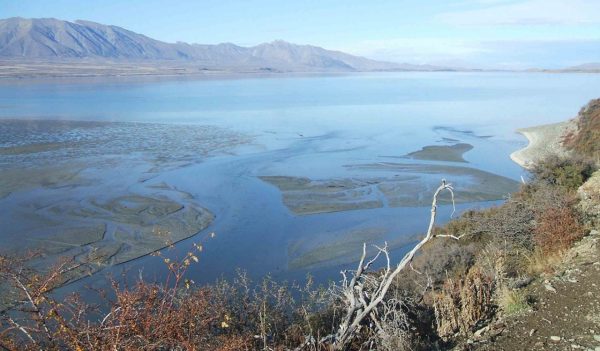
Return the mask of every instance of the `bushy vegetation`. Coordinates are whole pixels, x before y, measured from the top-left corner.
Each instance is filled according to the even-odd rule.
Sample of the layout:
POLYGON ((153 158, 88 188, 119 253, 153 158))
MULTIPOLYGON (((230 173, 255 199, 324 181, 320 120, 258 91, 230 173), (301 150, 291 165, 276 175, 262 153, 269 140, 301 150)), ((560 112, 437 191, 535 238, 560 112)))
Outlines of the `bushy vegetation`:
POLYGON ((106 300, 99 306, 87 304, 75 293, 63 301, 56 300, 49 292, 49 287, 60 278, 60 273, 73 262, 63 262, 45 275, 25 269, 25 262, 4 256, 0 258, 0 276, 4 282, 9 282, 20 294, 11 310, 2 312, 0 319, 0 349, 15 350, 215 350, 226 351, 293 348, 304 343, 307 336, 315 338, 329 331, 336 320, 335 304, 324 298, 324 290, 312 288, 311 278, 301 287, 276 282, 267 277, 257 284, 251 281, 242 271, 231 281, 221 280, 212 285, 197 287, 183 276, 194 259, 194 254, 190 253, 179 261, 164 259, 170 273, 163 283, 146 282, 141 280, 130 286, 113 281, 113 291, 99 292, 106 300))
POLYGON ((579 113, 577 121, 577 132, 566 136, 565 139, 565 145, 579 155, 586 155, 594 160, 598 163, 600 163, 600 99, 596 99, 589 102, 579 113))
POLYGON ((591 177, 595 169, 595 165, 591 159, 583 156, 560 157, 554 155, 542 160, 535 164, 531 171, 538 182, 544 182, 550 185, 554 185, 574 190, 581 186, 585 181, 591 177))

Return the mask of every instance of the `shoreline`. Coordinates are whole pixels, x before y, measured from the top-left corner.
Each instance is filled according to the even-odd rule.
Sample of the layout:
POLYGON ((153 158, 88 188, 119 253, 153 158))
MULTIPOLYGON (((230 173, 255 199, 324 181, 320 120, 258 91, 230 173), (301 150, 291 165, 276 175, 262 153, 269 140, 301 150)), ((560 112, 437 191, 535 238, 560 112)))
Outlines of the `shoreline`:
POLYGON ((153 79, 168 78, 193 79, 237 79, 250 77, 265 78, 284 76, 341 76, 351 74, 420 72, 464 72, 450 69, 438 70, 406 70, 402 69, 390 70, 331 70, 315 68, 306 68, 290 69, 273 67, 247 66, 223 66, 205 65, 200 62, 146 61, 90 61, 62 60, 56 61, 32 60, 18 61, 0 58, 0 81, 37 80, 58 79, 129 78, 153 79))
POLYGON ((273 67, 245 66, 224 66, 204 65, 199 62, 155 61, 140 60, 124 61, 89 60, 47 60, 0 58, 0 82, 6 81, 11 82, 25 80, 96 79, 126 78, 139 79, 222 79, 265 78, 284 76, 317 76, 328 75, 332 76, 354 74, 385 73, 502 73, 543 74, 600 74, 600 70, 578 70, 574 71, 564 70, 520 70, 451 68, 431 69, 394 69, 372 70, 355 70, 341 71, 308 68, 304 69, 289 69, 273 67))
POLYGON ((552 154, 562 155, 566 155, 567 151, 562 145, 563 137, 569 132, 575 130, 576 126, 574 118, 570 120, 556 123, 518 129, 516 132, 524 136, 529 141, 527 146, 512 153, 509 157, 517 164, 526 169, 530 169, 533 163, 552 154))

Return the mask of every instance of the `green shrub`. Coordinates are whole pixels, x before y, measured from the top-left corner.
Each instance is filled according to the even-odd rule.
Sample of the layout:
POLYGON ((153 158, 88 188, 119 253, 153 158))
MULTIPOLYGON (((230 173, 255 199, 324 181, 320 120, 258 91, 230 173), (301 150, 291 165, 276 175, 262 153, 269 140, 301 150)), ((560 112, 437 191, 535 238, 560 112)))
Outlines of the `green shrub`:
POLYGON ((591 160, 586 158, 577 156, 567 157, 561 157, 552 155, 536 163, 531 171, 533 175, 534 182, 538 182, 550 185, 554 185, 564 187, 570 189, 576 189, 580 186, 592 175, 595 170, 595 165, 591 160))

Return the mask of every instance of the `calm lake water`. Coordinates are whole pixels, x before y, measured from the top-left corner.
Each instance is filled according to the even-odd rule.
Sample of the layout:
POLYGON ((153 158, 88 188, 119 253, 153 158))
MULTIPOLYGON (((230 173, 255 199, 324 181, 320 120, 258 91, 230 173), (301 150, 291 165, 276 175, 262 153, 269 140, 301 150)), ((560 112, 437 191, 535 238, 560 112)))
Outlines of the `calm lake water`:
MULTIPOLYGON (((231 276, 237 268, 245 268, 254 278, 270 273, 280 279, 300 279, 309 271, 320 280, 337 279, 337 272, 355 257, 361 241, 394 241, 396 258, 426 227, 430 208, 421 206, 391 206, 388 200, 372 197, 383 205, 373 208, 302 215, 294 213, 283 201, 280 189, 260 179, 264 176, 306 177, 313 180, 390 178, 393 172, 354 166, 410 162, 401 156, 429 145, 471 144, 474 148, 463 155, 466 162, 459 165, 518 180, 525 172, 510 160, 509 154, 527 143, 514 129, 556 122, 575 116, 581 106, 600 94, 600 75, 584 74, 500 73, 379 73, 331 76, 259 78, 211 80, 162 80, 151 82, 134 82, 130 80, 72 81, 0 81, 0 119, 147 122, 181 126, 209 126, 239 136, 231 146, 214 148, 198 159, 185 154, 190 145, 178 145, 171 135, 160 134, 148 141, 138 134, 104 134, 104 139, 121 138, 119 146, 107 142, 94 144, 78 155, 76 146, 70 146, 71 153, 62 154, 52 151, 36 160, 34 152, 23 156, 0 156, 2 167, 10 168, 23 161, 36 168, 36 163, 67 156, 84 163, 114 154, 120 155, 116 166, 86 165, 80 175, 95 181, 48 189, 30 186, 16 189, 0 200, 1 239, 12 240, 18 230, 20 238, 27 238, 29 227, 14 221, 17 212, 26 220, 42 214, 41 202, 48 206, 87 197, 101 200, 109 188, 116 195, 120 191, 149 194, 148 186, 161 184, 186 194, 216 216, 215 221, 197 235, 178 243, 167 255, 178 256, 188 251, 193 242, 204 242, 205 248, 189 275, 197 281, 208 282, 222 276, 231 276), (162 138, 166 139, 160 158, 169 162, 169 155, 177 155, 177 164, 161 167, 146 161, 145 153, 161 148, 162 138), (137 147, 127 152, 130 142, 137 147)), ((110 272, 124 268, 159 277, 163 271, 160 259, 147 256, 104 270, 110 272)), ((5 127, 0 135, 0 147, 29 144, 5 127)), ((39 129, 22 135, 46 142, 55 137, 39 129)), ((458 209, 490 206, 498 201, 466 201, 458 209)), ((60 132, 71 142, 83 140, 89 135, 60 132)), ((424 160, 418 163, 429 165, 454 166, 453 162, 424 160)), ((452 181, 452 174, 428 173, 427 177, 452 181)), ((101 282, 97 275, 80 280, 75 285, 101 282)), ((440 216, 442 221, 449 219, 450 209, 446 206, 440 216)), ((220 138, 220 132, 206 138, 220 138)))

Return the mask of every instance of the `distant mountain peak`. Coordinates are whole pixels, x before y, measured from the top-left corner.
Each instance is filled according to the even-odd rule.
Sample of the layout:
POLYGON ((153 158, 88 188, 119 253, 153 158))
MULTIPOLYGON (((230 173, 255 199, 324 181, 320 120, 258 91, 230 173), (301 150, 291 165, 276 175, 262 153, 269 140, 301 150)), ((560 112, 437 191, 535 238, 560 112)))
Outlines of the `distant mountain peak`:
POLYGON ((89 25, 102 26, 115 27, 112 25, 104 25, 100 23, 92 21, 86 20, 78 19, 74 21, 74 23, 82 25, 89 25))

